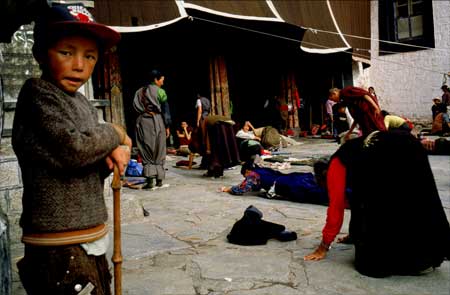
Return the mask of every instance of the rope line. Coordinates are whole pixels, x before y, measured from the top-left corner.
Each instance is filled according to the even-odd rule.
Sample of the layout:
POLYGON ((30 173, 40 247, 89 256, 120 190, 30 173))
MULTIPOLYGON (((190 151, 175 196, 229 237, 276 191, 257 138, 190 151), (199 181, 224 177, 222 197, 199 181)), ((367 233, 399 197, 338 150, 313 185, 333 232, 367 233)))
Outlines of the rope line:
MULTIPOLYGON (((296 39, 260 31, 246 28, 238 26, 215 21, 202 18, 189 16, 193 19, 195 19, 220 25, 251 32, 269 36, 277 38, 291 41, 295 42, 299 44, 304 44, 311 45, 325 49, 333 49, 332 47, 305 41, 301 41, 296 39)), ((446 73, 426 68, 422 67, 417 67, 392 61, 388 61, 384 59, 377 58, 372 56, 371 59, 407 67, 427 71, 447 75, 446 73)), ((367 58, 369 56, 355 52, 343 51, 342 52, 363 58, 367 58)), ((369 51, 368 49, 354 48, 357 51, 369 51)), ((437 49, 435 48, 427 48, 430 49, 437 49)))
MULTIPOLYGON (((397 45, 401 45, 401 46, 418 48, 423 49, 432 49, 442 51, 450 51, 450 48, 436 48, 423 46, 408 44, 392 41, 385 40, 374 38, 365 37, 356 35, 346 34, 342 33, 343 36, 359 39, 369 40, 379 42, 397 45)), ((305 29, 310 30, 314 33, 319 32, 331 34, 340 35, 339 33, 326 30, 315 29, 315 28, 304 27, 305 29)))

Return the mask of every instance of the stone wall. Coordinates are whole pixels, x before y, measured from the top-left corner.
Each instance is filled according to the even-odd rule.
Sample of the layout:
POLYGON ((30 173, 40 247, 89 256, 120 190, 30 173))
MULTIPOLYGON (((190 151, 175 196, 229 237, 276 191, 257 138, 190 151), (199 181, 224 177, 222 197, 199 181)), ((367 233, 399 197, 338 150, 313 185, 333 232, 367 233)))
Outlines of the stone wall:
POLYGON ((22 185, 20 174, 20 169, 16 158, 12 150, 9 138, 3 138, 0 148, 0 206, 7 216, 8 217, 9 227, 11 245, 12 251, 22 247, 20 240, 21 233, 21 229, 19 225, 19 220, 22 209, 21 205, 22 185))
MULTIPOLYGON (((433 10, 435 41, 435 49, 420 50, 412 52, 379 56, 378 52, 379 46, 378 42, 372 42, 371 48, 372 54, 370 72, 370 82, 375 88, 380 100, 381 107, 392 113, 405 116, 417 122, 431 123, 431 114, 432 98, 442 95, 441 87, 444 80, 444 73, 450 73, 450 1, 433 0, 433 10)), ((371 34, 374 39, 379 39, 378 20, 378 1, 371 1, 371 34)))
POLYGON ((2 138, 0 145, 0 206, 7 216, 9 224, 10 244, 12 251, 18 250, 23 247, 20 241, 21 230, 19 226, 19 220, 22 209, 21 208, 22 182, 21 184, 20 171, 17 160, 11 146, 11 141, 9 136, 11 135, 16 100, 22 85, 28 78, 40 76, 40 71, 39 66, 32 56, 33 34, 31 25, 24 25, 13 35, 11 43, 0 43, 0 73, 3 83, 3 100, 2 111, 3 125, 0 131, 2 138))
POLYGON ((11 293, 12 278, 11 257, 10 250, 9 227, 8 220, 6 216, 3 212, 0 206, 0 294, 5 295, 10 295, 11 293))
POLYGON ((11 43, 0 43, 0 72, 3 82, 3 97, 4 101, 3 108, 4 111, 3 116, 4 119, 2 133, 3 136, 9 136, 11 132, 15 105, 16 100, 22 85, 28 78, 40 76, 40 70, 36 61, 34 60, 31 49, 34 42, 33 39, 33 35, 32 24, 23 26, 13 35, 11 43))

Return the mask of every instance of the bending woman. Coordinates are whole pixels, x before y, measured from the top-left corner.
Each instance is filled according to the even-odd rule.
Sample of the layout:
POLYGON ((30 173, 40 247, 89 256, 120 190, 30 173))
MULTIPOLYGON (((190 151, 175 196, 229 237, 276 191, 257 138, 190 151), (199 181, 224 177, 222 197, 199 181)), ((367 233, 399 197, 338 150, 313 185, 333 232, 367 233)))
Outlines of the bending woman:
POLYGON ((383 277, 391 275, 416 275, 429 268, 439 267, 445 258, 450 258, 450 227, 441 202, 426 152, 419 141, 409 133, 387 132, 375 131, 365 139, 359 138, 347 142, 332 156, 327 175, 327 182, 329 201, 326 224, 322 232, 322 242, 313 253, 305 256, 304 260, 318 260, 323 259, 342 226, 344 213, 344 194, 346 185, 353 191, 350 200, 351 216, 349 232, 355 247, 355 268, 362 274, 374 277, 383 277), (420 239, 412 239, 420 234, 420 239))

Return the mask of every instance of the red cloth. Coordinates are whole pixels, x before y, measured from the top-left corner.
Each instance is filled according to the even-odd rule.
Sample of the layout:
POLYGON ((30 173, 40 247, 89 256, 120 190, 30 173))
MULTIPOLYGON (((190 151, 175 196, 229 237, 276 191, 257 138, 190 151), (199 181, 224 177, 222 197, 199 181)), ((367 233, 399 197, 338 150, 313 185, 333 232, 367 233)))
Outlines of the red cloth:
POLYGON ((327 174, 327 184, 329 200, 329 206, 327 210, 327 216, 326 223, 322 231, 322 238, 323 242, 329 245, 333 242, 337 234, 339 233, 343 223, 344 215, 344 210, 346 207, 345 193, 346 181, 346 168, 338 158, 334 157, 330 162, 327 174))
POLYGON ((287 104, 282 104, 284 105, 280 105, 280 111, 288 111, 288 109, 289 109, 287 104))
POLYGON ((372 132, 378 130, 382 131, 386 131, 386 126, 385 126, 383 117, 380 113, 376 114, 374 108, 364 97, 365 94, 371 97, 378 107, 379 105, 377 98, 364 89, 358 87, 348 86, 340 91, 340 97, 348 107, 354 119, 359 126, 362 132, 363 136, 367 136, 372 132))

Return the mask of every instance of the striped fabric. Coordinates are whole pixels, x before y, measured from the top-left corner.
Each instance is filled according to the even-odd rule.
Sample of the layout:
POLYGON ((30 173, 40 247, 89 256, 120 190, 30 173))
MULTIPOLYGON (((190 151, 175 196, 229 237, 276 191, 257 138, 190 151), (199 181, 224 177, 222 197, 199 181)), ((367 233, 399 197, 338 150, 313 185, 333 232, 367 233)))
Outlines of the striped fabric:
POLYGON ((95 227, 87 229, 72 231, 64 232, 46 233, 42 233, 24 234, 22 237, 22 242, 29 245, 40 246, 57 246, 78 244, 90 242, 97 240, 101 238, 107 234, 108 230, 107 226, 104 223, 95 227))

